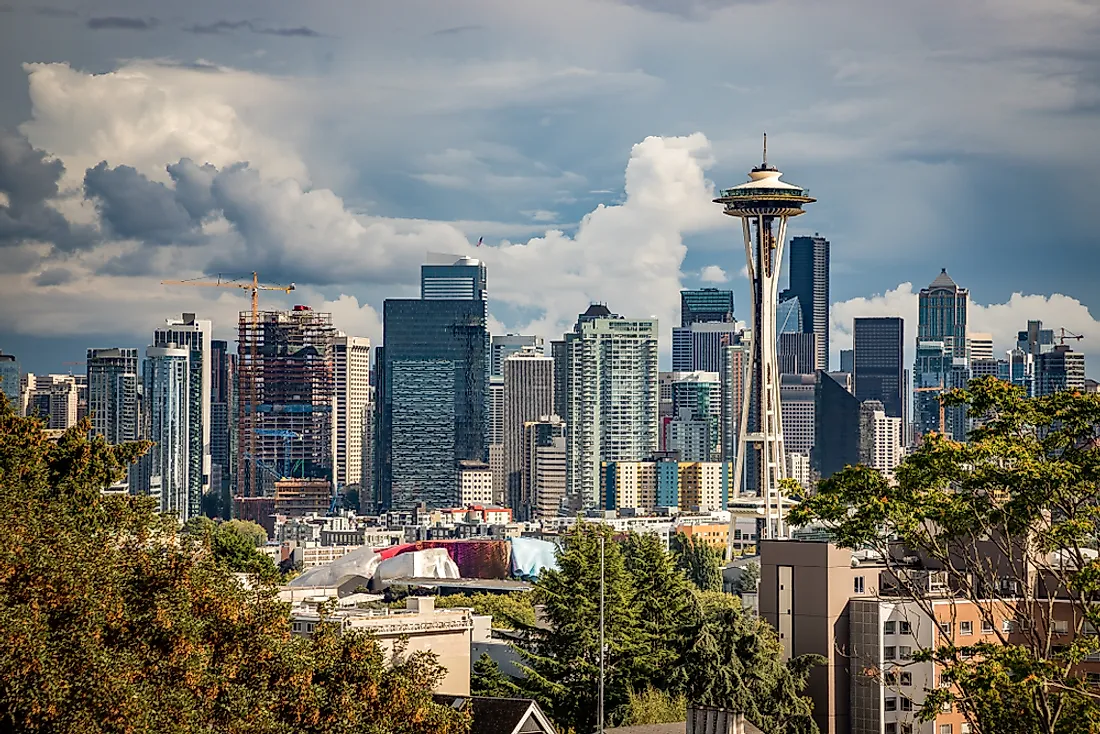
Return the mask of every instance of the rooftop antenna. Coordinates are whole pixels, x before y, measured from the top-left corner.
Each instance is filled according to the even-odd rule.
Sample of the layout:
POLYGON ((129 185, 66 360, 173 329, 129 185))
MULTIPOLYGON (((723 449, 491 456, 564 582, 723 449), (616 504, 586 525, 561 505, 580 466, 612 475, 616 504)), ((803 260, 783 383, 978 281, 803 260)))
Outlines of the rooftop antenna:
POLYGON ((767 168, 767 135, 765 131, 763 134, 763 153, 762 168, 767 168))

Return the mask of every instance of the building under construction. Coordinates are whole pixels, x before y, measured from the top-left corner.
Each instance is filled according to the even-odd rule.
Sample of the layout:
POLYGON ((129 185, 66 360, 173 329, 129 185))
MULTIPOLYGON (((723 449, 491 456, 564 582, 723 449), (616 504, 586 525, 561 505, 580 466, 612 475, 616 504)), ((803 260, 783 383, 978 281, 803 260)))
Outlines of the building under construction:
POLYGON ((295 306, 292 311, 269 311, 240 313, 238 352, 238 432, 237 493, 245 497, 272 497, 276 481, 285 478, 330 480, 332 476, 332 412, 335 383, 333 351, 334 331, 330 314, 316 312, 306 306, 295 306))

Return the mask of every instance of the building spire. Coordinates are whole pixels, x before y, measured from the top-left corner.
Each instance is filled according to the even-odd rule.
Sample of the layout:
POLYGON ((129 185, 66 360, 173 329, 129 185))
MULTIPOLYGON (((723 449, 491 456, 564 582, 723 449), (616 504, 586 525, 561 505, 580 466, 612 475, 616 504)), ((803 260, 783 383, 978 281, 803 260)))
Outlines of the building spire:
POLYGON ((767 168, 767 135, 765 131, 763 134, 763 151, 762 168, 767 168))

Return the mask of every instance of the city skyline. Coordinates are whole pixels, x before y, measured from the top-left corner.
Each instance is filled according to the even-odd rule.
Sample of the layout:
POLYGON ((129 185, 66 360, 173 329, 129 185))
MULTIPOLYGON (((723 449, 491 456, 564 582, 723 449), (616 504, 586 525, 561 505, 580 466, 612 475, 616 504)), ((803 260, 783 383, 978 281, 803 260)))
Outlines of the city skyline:
POLYGON ((229 293, 163 291, 159 279, 257 271, 269 282, 298 281, 297 298, 269 297, 271 308, 303 303, 331 312, 341 329, 379 342, 381 301, 415 294, 417 265, 428 251, 477 256, 496 274, 490 331, 554 336, 593 299, 616 304, 618 311, 673 324, 679 289, 713 285, 734 289, 738 305, 749 302, 738 259, 728 254, 726 229, 706 205, 708 181, 732 181, 756 154, 759 131, 771 133, 775 160, 823 202, 797 235, 820 233, 833 243, 831 351, 848 348, 852 316, 898 315, 915 325, 915 291, 944 267, 972 290, 974 328, 993 334, 999 349, 1029 317, 1091 336, 1079 348, 1095 356, 1096 322, 1084 306, 1097 306, 1095 233, 1079 207, 1050 223, 1045 208, 1096 183, 1095 111, 1087 105, 1096 64, 1087 42, 1098 21, 1060 5, 1036 16, 1025 7, 912 7, 899 16, 863 7, 854 26, 806 5, 582 1, 520 18, 479 0, 430 18, 405 5, 358 13, 351 3, 237 9, 252 25, 242 25, 207 3, 190 4, 171 20, 139 2, 109 12, 156 21, 124 26, 92 22, 85 7, 63 1, 48 15, 21 0, 3 18, 11 33, 0 46, 0 92, 6 198, 39 213, 37 234, 58 246, 49 254, 4 236, 11 266, 0 278, 0 350, 21 356, 27 370, 49 374, 80 353, 76 339, 140 347, 155 315, 195 312, 216 322, 215 338, 227 339, 242 300, 229 293), (753 59, 761 40, 730 47, 729 34, 747 20, 768 36, 789 37, 798 53, 766 68, 753 89, 730 83, 727 70, 753 59), (934 42, 916 31, 932 12, 946 32, 934 42), (1036 242, 1058 241, 1062 258, 1033 258, 1036 242), (850 51, 840 55, 811 40, 824 30, 850 51), (876 186, 849 186, 853 171, 876 186), (1034 200, 1031 182, 1042 179, 1043 201, 1034 200), (1035 75, 1027 70, 1041 63, 1059 73, 1035 75), (1014 292, 1061 296, 1010 300, 1014 292), (415 54, 394 54, 393 43, 417 49, 415 54), (979 106, 975 88, 992 92, 979 106))

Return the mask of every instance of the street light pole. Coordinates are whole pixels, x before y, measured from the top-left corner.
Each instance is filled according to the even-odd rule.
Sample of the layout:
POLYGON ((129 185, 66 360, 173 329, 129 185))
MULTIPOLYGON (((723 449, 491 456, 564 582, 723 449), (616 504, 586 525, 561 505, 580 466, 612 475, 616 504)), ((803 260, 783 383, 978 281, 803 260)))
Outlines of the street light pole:
POLYGON ((599 653, 599 666, 600 670, 599 685, 598 718, 598 734, 604 734, 604 705, 605 653, 605 539, 602 533, 599 539, 600 553, 600 588, 599 653))

